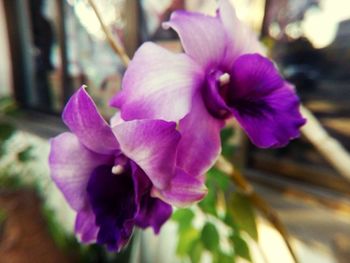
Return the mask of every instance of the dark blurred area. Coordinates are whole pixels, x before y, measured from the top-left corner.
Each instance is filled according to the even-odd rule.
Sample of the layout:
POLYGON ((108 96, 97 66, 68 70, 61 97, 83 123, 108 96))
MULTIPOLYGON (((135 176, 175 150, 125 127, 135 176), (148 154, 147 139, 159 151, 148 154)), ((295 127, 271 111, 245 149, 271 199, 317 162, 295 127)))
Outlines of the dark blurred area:
POLYGON ((36 85, 38 97, 38 108, 42 110, 51 110, 52 100, 50 92, 49 81, 48 76, 54 68, 50 56, 52 51, 54 39, 54 35, 53 28, 49 20, 44 16, 43 11, 43 0, 30 0, 30 22, 32 26, 32 31, 34 50, 35 54, 34 57, 34 61, 36 85))

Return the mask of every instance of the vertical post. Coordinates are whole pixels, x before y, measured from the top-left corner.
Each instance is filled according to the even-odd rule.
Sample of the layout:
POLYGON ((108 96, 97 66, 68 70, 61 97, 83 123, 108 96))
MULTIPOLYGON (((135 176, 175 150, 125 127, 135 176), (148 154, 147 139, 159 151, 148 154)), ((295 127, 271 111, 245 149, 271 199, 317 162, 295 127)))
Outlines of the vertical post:
POLYGON ((65 22, 65 1, 63 0, 56 0, 57 12, 58 10, 57 16, 58 22, 57 20, 58 28, 58 43, 60 48, 61 70, 61 74, 63 97, 63 103, 66 104, 70 97, 73 93, 74 92, 71 86, 71 83, 69 75, 68 69, 67 46, 67 40, 65 22))
POLYGON ((271 4, 272 1, 270 0, 265 0, 264 14, 263 17, 262 24, 261 28, 260 39, 264 39, 262 38, 269 36, 269 26, 268 22, 269 16, 269 11, 271 4))
POLYGON ((2 59, 2 61, 0 65, 0 72, 1 76, 0 81, 0 97, 5 96, 10 96, 11 94, 11 90, 13 86, 12 81, 12 74, 10 54, 10 47, 8 39, 8 30, 7 26, 5 13, 4 2, 0 0, 0 39, 2 39, 2 41, 0 41, 0 56, 2 59))
POLYGON ((35 90, 34 67, 32 41, 31 35, 29 14, 29 10, 27 5, 27 1, 15 0, 3 0, 7 25, 10 48, 14 93, 15 99, 20 106, 27 108, 35 106, 35 90))
POLYGON ((126 51, 129 57, 132 57, 133 55, 140 43, 139 34, 139 24, 140 8, 140 4, 138 0, 126 0, 125 2, 124 13, 123 11, 125 18, 125 34, 124 45, 126 49, 126 51))

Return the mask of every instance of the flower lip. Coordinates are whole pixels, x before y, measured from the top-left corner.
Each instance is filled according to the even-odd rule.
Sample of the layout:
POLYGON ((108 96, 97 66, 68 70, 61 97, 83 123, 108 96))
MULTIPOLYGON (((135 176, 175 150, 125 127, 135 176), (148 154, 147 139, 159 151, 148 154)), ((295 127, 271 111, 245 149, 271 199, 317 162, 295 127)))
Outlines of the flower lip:
POLYGON ((293 89, 284 80, 274 65, 269 59, 258 54, 247 54, 239 57, 235 62, 230 73, 232 78, 230 84, 229 95, 227 100, 228 106, 232 109, 232 113, 254 144, 261 148, 285 146, 290 140, 299 136, 299 129, 305 122, 299 111, 299 100, 293 89))
POLYGON ((101 165, 95 168, 90 176, 86 189, 88 197, 88 206, 91 207, 95 220, 95 224, 98 228, 97 233, 97 243, 104 245, 111 251, 120 251, 128 242, 135 226, 146 228, 150 226, 154 229, 155 233, 159 233, 160 228, 170 216, 172 212, 171 206, 157 198, 150 197, 152 183, 142 169, 135 163, 131 160, 128 160, 122 164, 108 165, 101 165))
POLYGON ((94 169, 89 179, 87 187, 88 199, 96 218, 95 224, 100 227, 97 238, 97 242, 101 244, 106 244, 109 249, 121 248, 129 239, 132 232, 133 224, 132 224, 137 208, 135 201, 135 195, 134 184, 131 175, 131 170, 130 165, 121 173, 116 177, 112 172, 112 167, 109 165, 102 165, 94 169))

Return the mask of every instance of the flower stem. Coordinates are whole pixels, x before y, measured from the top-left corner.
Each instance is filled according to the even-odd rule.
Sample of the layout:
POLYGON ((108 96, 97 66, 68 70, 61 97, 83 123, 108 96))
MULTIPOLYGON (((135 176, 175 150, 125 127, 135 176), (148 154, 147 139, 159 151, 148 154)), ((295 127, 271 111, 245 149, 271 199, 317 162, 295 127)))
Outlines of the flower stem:
POLYGON ((329 134, 322 126, 319 120, 313 115, 311 111, 306 108, 305 106, 301 105, 300 109, 303 116, 307 119, 307 123, 300 129, 303 134, 320 153, 338 172, 348 180, 350 180, 350 165, 349 167, 350 159, 350 154, 343 145, 329 134))
POLYGON ((286 229, 275 212, 268 204, 264 199, 255 192, 254 188, 240 172, 234 169, 232 165, 222 156, 220 156, 217 162, 217 166, 225 172, 230 175, 230 178, 233 183, 241 189, 243 193, 247 196, 252 203, 270 222, 281 235, 295 263, 299 263, 295 253, 290 243, 290 238, 288 233, 286 229))
POLYGON ((109 43, 114 51, 118 54, 122 61, 125 66, 126 67, 127 67, 130 61, 130 59, 125 50, 120 39, 116 36, 113 36, 112 34, 105 24, 99 11, 96 5, 93 0, 88 0, 88 2, 94 11, 106 36, 109 43))

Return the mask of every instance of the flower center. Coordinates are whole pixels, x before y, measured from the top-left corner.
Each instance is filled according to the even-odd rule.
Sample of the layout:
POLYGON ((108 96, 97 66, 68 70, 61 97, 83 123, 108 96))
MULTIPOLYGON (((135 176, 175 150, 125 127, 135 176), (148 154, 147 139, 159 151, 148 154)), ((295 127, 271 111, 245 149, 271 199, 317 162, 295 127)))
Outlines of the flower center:
POLYGON ((219 83, 220 87, 222 87, 228 84, 229 84, 230 80, 230 75, 227 73, 223 73, 225 74, 220 75, 219 79, 219 83))
POLYGON ((117 175, 119 175, 123 173, 125 169, 124 166, 123 166, 119 164, 113 166, 111 172, 112 170, 112 174, 117 175))
POLYGON ((231 116, 231 112, 226 102, 230 86, 230 82, 231 78, 229 74, 225 72, 219 71, 213 71, 208 74, 206 84, 203 90, 202 94, 205 105, 209 112, 216 118, 221 119, 225 119, 231 116))

